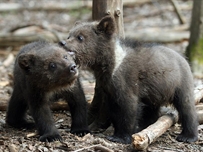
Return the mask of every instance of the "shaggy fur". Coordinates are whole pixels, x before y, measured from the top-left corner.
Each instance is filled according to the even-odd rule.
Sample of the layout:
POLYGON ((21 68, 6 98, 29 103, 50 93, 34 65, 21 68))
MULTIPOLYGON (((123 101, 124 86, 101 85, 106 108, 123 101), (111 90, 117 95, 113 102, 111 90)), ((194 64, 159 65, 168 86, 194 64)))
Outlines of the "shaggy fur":
POLYGON ((186 60, 179 54, 175 51, 163 46, 136 42, 132 40, 121 40, 115 35, 116 28, 114 19, 110 16, 106 16, 98 22, 83 23, 75 25, 70 31, 67 40, 61 42, 61 43, 67 51, 75 54, 77 63, 87 67, 94 73, 96 80, 95 94, 90 112, 96 113, 96 120, 98 115, 99 109, 98 105, 104 102, 104 107, 108 110, 109 118, 108 122, 112 122, 115 129, 113 136, 108 138, 109 140, 124 143, 130 143, 132 134, 146 127, 157 120, 160 106, 168 104, 172 104, 178 111, 183 130, 177 138, 178 141, 189 142, 195 142, 198 138, 197 128, 198 124, 197 117, 194 105, 193 88, 193 80, 190 68, 186 60))
POLYGON ((49 99, 52 95, 56 93, 67 101, 69 105, 72 118, 71 132, 78 134, 84 134, 89 132, 87 124, 86 103, 84 94, 78 80, 78 72, 75 63, 69 54, 62 48, 56 45, 55 45, 42 41, 31 43, 23 47, 17 56, 14 69, 14 89, 12 95, 10 99, 6 117, 6 122, 10 125, 17 128, 30 128, 34 126, 34 124, 26 120, 26 111, 28 107, 31 114, 34 119, 38 132, 40 136, 40 141, 47 141, 49 142, 62 139, 54 123, 49 106, 49 99))

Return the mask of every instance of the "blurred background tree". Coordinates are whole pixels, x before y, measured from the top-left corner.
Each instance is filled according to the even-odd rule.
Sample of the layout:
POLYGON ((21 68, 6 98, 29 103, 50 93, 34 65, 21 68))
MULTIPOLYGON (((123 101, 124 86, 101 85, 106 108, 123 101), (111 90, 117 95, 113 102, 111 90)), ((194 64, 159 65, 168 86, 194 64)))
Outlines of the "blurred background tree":
POLYGON ((202 78, 203 76, 203 0, 194 0, 193 3, 192 15, 191 22, 190 30, 191 36, 190 34, 189 44, 186 51, 186 55, 188 58, 192 68, 192 70, 195 76, 198 77, 202 78))

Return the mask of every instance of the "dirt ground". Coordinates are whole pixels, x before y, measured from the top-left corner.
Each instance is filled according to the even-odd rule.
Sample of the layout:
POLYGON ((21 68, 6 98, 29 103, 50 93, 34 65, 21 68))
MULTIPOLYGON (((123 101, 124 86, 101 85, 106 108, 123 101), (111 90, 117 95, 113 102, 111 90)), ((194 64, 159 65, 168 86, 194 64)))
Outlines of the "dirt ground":
MULTIPOLYGON (((38 141, 39 136, 34 134, 37 130, 24 130, 26 129, 19 130, 11 128, 5 124, 5 111, 0 111, 0 152, 32 152, 49 152, 47 151, 55 152, 72 151, 77 152, 84 151, 82 152, 105 151, 101 149, 101 145, 116 152, 122 151, 126 152, 133 151, 132 145, 125 145, 111 142, 105 139, 106 136, 113 134, 113 127, 108 128, 104 133, 93 134, 89 134, 83 137, 78 137, 69 133, 71 117, 69 111, 54 111, 53 114, 58 128, 63 138, 63 142, 56 141, 51 143, 43 143, 38 141)), ((159 31, 165 29, 172 29, 180 25, 177 17, 169 0, 151 0, 151 2, 140 5, 135 5, 124 7, 124 21, 125 31, 135 32, 140 30, 149 29, 158 29, 159 31)), ((27 10, 20 12, 1 13, 0 18, 0 32, 7 32, 19 26, 31 24, 47 24, 58 29, 59 26, 61 31, 67 32, 77 20, 87 21, 91 20, 91 9, 80 9, 76 11, 62 12, 32 11, 27 11, 27 10)), ((153 152, 199 152, 203 151, 203 125, 199 125, 198 132, 199 130, 199 139, 197 142, 190 144, 178 142, 175 139, 180 132, 180 124, 176 124, 150 145, 146 151, 153 152)), ((20 48, 9 47, 4 48, 0 48, 0 102, 7 102, 12 92, 12 73, 15 56, 19 49, 20 48), (10 64, 6 64, 9 58, 13 60, 10 64)), ((92 99, 94 86, 94 78, 88 71, 82 71, 82 78, 81 78, 86 95, 88 101, 92 99)), ((186 27, 189 27, 191 14, 192 0, 177 0, 182 9, 181 12, 186 22, 186 27)), ((0 2, 9 3, 14 2, 22 4, 25 6, 38 6, 47 4, 47 0, 32 0, 28 1, 24 0, 1 0, 0 2)), ((188 44, 188 40, 181 40, 183 41, 163 44, 178 51, 184 52, 188 44)), ((73 1, 60 0, 56 1, 52 0, 48 3, 53 3, 62 4, 67 3, 71 5, 73 1)), ((195 86, 202 84, 202 79, 195 79, 195 86)))

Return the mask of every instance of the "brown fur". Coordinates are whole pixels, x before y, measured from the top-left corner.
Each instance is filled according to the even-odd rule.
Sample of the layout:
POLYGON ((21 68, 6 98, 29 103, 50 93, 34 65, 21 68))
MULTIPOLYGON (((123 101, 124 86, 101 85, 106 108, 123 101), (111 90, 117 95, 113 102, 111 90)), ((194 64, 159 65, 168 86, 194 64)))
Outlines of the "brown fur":
POLYGON ((34 120, 40 137, 40 141, 46 141, 50 142, 56 140, 62 140, 57 129, 54 124, 54 120, 53 120, 49 106, 49 99, 53 94, 57 93, 61 97, 65 99, 68 103, 70 108, 72 118, 71 133, 82 134, 89 132, 87 125, 86 115, 86 103, 83 91, 78 80, 78 71, 74 61, 70 55, 62 48, 56 45, 41 41, 31 43, 23 47, 17 56, 14 69, 14 89, 12 95, 10 99, 6 117, 6 122, 10 125, 17 128, 29 128, 34 126, 34 124, 26 120, 26 111, 28 107, 34 120))
POLYGON ((98 108, 99 102, 104 102, 110 116, 110 121, 112 122, 115 129, 113 136, 108 138, 113 141, 125 143, 130 143, 132 134, 146 127, 157 120, 160 106, 167 104, 173 104, 178 111, 183 129, 181 133, 177 138, 178 141, 191 142, 198 140, 198 134, 197 129, 198 123, 194 105, 193 88, 193 80, 189 65, 183 57, 175 51, 162 46, 144 43, 139 43, 132 40, 121 40, 116 36, 115 29, 116 28, 114 19, 109 16, 102 18, 99 22, 86 23, 78 24, 71 29, 67 40, 61 42, 66 50, 75 54, 77 63, 87 67, 94 72, 96 80, 95 94, 92 105, 91 111, 95 111, 99 112, 98 108))

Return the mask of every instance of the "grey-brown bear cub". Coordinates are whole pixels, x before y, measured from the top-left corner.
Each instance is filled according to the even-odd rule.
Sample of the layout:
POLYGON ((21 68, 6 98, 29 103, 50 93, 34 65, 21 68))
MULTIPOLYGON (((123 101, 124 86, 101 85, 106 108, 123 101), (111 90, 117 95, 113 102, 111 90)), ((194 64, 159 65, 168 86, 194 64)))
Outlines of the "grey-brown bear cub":
POLYGON ((14 69, 14 89, 12 95, 10 99, 6 117, 6 122, 10 125, 17 128, 30 128, 34 126, 33 122, 28 122, 26 119, 26 110, 29 108, 31 114, 34 119, 35 125, 40 136, 40 141, 46 141, 51 142, 57 140, 63 140, 54 124, 49 105, 49 99, 52 95, 56 93, 67 101, 69 105, 72 119, 71 129, 71 133, 81 135, 89 132, 87 122, 87 106, 84 94, 78 79, 78 71, 75 63, 72 57, 62 48, 54 44, 49 43, 44 41, 38 41, 25 45, 20 51, 16 58, 14 69))
POLYGON ((101 93, 106 102, 110 119, 114 127, 114 136, 107 138, 112 141, 124 143, 130 143, 132 134, 146 127, 157 120, 160 107, 165 104, 172 104, 178 110, 180 119, 182 126, 182 132, 177 138, 178 141, 189 142, 195 142, 198 138, 198 133, 197 129, 198 125, 197 117, 194 104, 193 89, 193 77, 189 66, 186 60, 179 54, 175 51, 160 45, 154 45, 143 43, 139 43, 132 40, 120 40, 116 34, 116 28, 114 19, 110 16, 106 16, 98 22, 94 22, 77 24, 71 29, 67 40, 60 42, 66 50, 76 55, 76 61, 80 64, 88 67, 94 73, 96 80, 95 96, 92 104, 102 102, 100 92, 101 93))

